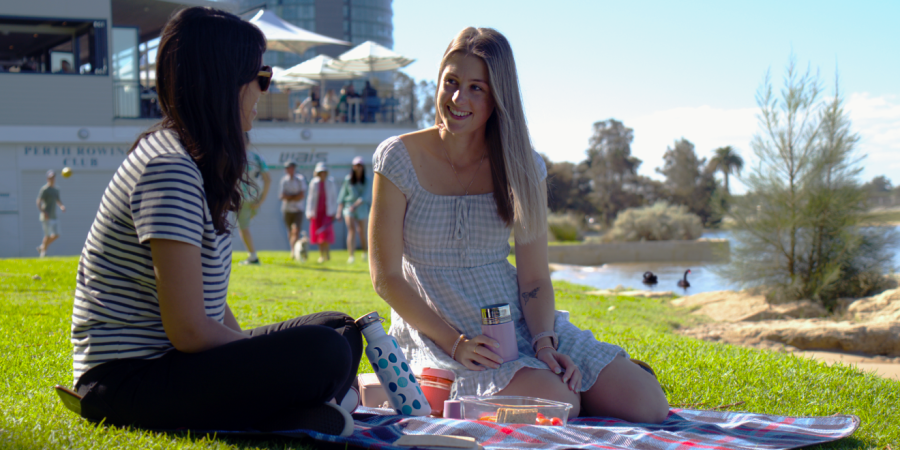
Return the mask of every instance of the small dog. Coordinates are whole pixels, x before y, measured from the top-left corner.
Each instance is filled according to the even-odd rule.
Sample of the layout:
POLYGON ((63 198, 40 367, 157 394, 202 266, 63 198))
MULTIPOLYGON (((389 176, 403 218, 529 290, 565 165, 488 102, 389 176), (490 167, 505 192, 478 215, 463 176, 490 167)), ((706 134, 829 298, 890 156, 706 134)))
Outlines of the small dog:
POLYGON ((292 259, 297 260, 301 262, 306 262, 308 258, 309 242, 308 238, 304 235, 296 242, 291 252, 292 259))

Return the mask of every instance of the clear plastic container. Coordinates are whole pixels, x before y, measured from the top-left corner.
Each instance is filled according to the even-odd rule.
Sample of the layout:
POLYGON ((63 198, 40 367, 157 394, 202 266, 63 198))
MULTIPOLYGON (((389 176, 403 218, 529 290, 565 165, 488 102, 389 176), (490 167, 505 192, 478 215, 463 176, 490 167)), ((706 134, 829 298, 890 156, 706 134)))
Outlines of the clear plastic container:
POLYGON ((461 400, 463 419, 488 421, 497 423, 512 424, 547 425, 566 426, 569 412, 573 405, 571 404, 530 397, 516 396, 495 396, 485 397, 463 396, 461 400))

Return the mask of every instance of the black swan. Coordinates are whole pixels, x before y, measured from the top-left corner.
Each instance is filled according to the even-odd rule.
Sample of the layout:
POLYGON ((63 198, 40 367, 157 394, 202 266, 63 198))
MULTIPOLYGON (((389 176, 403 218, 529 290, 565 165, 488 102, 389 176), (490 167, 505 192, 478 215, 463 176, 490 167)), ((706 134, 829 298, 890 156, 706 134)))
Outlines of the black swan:
POLYGON ((648 285, 653 285, 657 284, 658 280, 657 276, 651 272, 649 271, 648 271, 643 274, 643 284, 648 285))
POLYGON ((685 271, 683 279, 678 281, 677 284, 678 287, 686 288, 690 287, 690 283, 687 280, 687 275, 692 271, 689 269, 685 271))

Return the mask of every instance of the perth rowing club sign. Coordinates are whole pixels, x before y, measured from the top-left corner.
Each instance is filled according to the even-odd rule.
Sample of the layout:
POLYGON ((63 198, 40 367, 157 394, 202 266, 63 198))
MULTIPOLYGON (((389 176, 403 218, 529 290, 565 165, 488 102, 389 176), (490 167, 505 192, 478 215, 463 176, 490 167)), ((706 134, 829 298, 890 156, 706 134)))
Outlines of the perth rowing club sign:
POLYGON ((58 169, 65 167, 88 169, 116 169, 127 156, 128 148, 123 146, 111 145, 107 146, 101 145, 46 145, 36 144, 21 146, 18 152, 18 164, 21 169, 58 169))

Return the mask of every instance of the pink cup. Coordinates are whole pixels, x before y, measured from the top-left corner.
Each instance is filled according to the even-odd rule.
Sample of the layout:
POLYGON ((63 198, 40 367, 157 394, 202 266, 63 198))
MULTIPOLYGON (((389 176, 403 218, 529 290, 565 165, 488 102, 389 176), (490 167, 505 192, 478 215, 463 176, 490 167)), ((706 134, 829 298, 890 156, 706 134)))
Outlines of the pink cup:
POLYGON ((514 325, 512 321, 510 304, 506 303, 501 304, 489 305, 481 308, 482 320, 482 334, 492 338, 500 344, 500 349, 490 349, 501 357, 504 363, 518 359, 519 355, 514 325))

